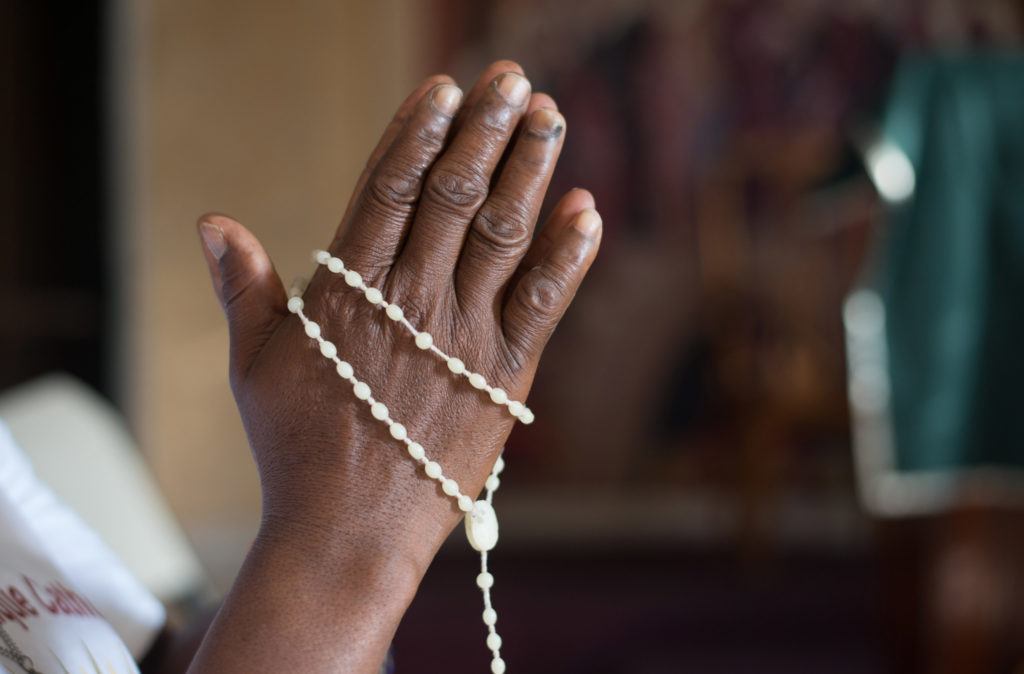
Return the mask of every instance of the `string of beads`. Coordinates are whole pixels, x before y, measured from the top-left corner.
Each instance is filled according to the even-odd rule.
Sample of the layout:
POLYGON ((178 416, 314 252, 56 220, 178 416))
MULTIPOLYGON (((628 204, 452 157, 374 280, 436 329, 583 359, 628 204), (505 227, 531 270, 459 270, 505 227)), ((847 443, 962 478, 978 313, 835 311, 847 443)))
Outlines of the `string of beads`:
POLYGON ((413 337, 417 347, 423 350, 429 350, 446 362, 449 370, 454 374, 465 377, 474 388, 486 392, 494 404, 506 406, 510 414, 526 425, 534 421, 533 412, 521 402, 510 399, 503 389, 491 386, 482 374, 469 370, 462 359, 449 355, 435 345, 432 336, 429 332, 419 330, 407 320, 401 307, 386 300, 379 289, 365 285, 363 278, 357 271, 346 268, 342 260, 326 251, 318 250, 313 253, 314 260, 332 273, 342 276, 347 285, 362 292, 367 301, 384 310, 388 318, 404 326, 413 337))
MULTIPOLYGON (((338 375, 350 384, 355 397, 368 405, 372 416, 386 426, 392 438, 404 444, 409 457, 421 465, 427 477, 437 481, 445 495, 451 498, 465 515, 466 534, 471 546, 480 553, 481 564, 476 583, 482 593, 484 608, 482 619, 487 629, 486 646, 492 653, 491 674, 504 674, 507 666, 501 656, 502 639, 496 628, 498 615, 492 604, 491 592, 495 579, 488 569, 488 553, 496 545, 498 537, 498 523, 493 507, 493 497, 500 484, 499 474, 504 470, 504 459, 499 455, 485 483, 485 499, 477 501, 463 493, 456 481, 446 476, 440 464, 429 457, 424 447, 410 438, 406 427, 392 417, 386 405, 374 398, 368 384, 358 379, 352 365, 339 357, 337 346, 323 337, 321 326, 304 314, 303 287, 297 283, 293 287, 286 307, 302 321, 307 336, 316 341, 322 356, 332 362, 338 375)), ((365 286, 357 272, 344 270, 346 283, 352 287, 360 289, 371 303, 382 306, 392 320, 401 323, 414 335, 418 348, 432 350, 448 362, 449 369, 456 374, 466 374, 461 361, 434 347, 429 333, 418 330, 405 319, 400 307, 384 301, 379 290, 365 286)), ((470 373, 466 376, 475 388, 487 391, 494 403, 507 405, 511 413, 524 423, 533 422, 533 413, 521 403, 510 401, 501 389, 490 387, 480 374, 470 373)), ((317 251, 316 258, 320 262, 324 251, 317 251)), ((328 255, 327 265, 337 259, 328 255)))

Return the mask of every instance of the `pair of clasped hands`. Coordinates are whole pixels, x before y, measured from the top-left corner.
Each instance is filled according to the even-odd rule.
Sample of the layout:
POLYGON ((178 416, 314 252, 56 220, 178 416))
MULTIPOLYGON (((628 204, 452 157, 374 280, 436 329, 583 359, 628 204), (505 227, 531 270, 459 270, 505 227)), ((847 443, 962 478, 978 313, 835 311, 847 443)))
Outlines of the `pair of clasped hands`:
MULTIPOLYGON (((405 454, 304 333, 302 323, 287 311, 285 288, 260 242, 241 224, 224 215, 207 214, 198 223, 216 294, 226 315, 230 334, 230 380, 259 472, 263 493, 262 526, 239 576, 193 664, 194 672, 317 671, 376 672, 398 623, 438 548, 462 514, 405 454)), ((565 138, 566 122, 551 97, 534 92, 517 63, 494 62, 465 95, 447 75, 428 78, 402 103, 370 157, 332 241, 310 242, 310 248, 325 247, 401 307, 412 324, 433 334, 434 342, 519 400, 526 400, 542 351, 597 253, 603 227, 590 192, 575 188, 560 199, 535 237, 540 208, 565 138)), ((305 290, 305 312, 394 415, 471 497, 478 495, 514 423, 508 412, 449 372, 442 361, 416 348, 408 333, 321 266, 305 290)))

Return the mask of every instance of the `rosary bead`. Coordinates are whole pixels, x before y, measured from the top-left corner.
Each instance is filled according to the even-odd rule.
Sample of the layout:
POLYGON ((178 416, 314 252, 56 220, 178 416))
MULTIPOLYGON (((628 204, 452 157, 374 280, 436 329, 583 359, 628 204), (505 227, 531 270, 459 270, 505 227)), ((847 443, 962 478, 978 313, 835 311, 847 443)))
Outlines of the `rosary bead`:
POLYGON ((525 406, 523 403, 516 401, 510 401, 508 404, 508 410, 513 416, 518 417, 525 411, 525 406))
POLYGON ((327 264, 331 258, 330 253, 324 250, 318 250, 314 252, 314 260, 319 264, 327 264))
POLYGON ((467 495, 463 494, 458 497, 458 506, 461 511, 465 513, 471 512, 474 506, 474 502, 472 498, 467 495))
POLYGON ((397 305, 392 303, 388 305, 386 309, 386 313, 389 318, 394 321, 400 321, 404 317, 404 313, 402 309, 397 305))
POLYGON ((364 382, 359 381, 353 385, 353 391, 355 396, 360 400, 366 400, 371 396, 371 391, 368 385, 364 382))
POLYGON ((288 299, 287 306, 288 310, 292 313, 296 314, 304 308, 304 302, 302 298, 297 296, 294 296, 288 299))
POLYGON ((329 359, 333 359, 337 354, 337 348, 332 342, 324 340, 320 344, 320 350, 323 356, 329 359))
POLYGON ((494 578, 492 574, 488 572, 481 572, 476 579, 476 583, 479 588, 483 590, 487 590, 493 587, 494 583, 494 578))
POLYGON ((486 380, 481 374, 477 373, 473 373, 469 375, 469 381, 472 386, 477 389, 481 390, 485 388, 486 384, 486 380))
POLYGON ((495 475, 490 475, 485 482, 485 486, 488 491, 495 491, 499 488, 500 484, 499 478, 495 475))
POLYGON ((344 277, 346 284, 352 287, 359 287, 362 283, 362 279, 361 275, 357 272, 353 270, 347 270, 344 277))
POLYGON ((534 415, 531 410, 527 408, 519 417, 519 419, 523 424, 528 425, 534 422, 534 415))
POLYGON ((321 332, 320 326, 316 322, 308 321, 304 327, 305 332, 309 337, 314 339, 320 336, 321 332))
POLYGON ((427 332, 421 332, 415 336, 415 343, 417 347, 423 350, 429 349, 433 343, 433 337, 427 332))
POLYGON ((465 366, 462 360, 456 357, 450 357, 447 362, 447 366, 452 373, 458 375, 462 374, 465 370, 465 366))
POLYGON ((492 473, 496 475, 502 473, 505 467, 505 462, 503 457, 499 456, 495 463, 492 473))
POLYGON ((488 649, 492 651, 496 651, 500 649, 502 645, 502 638, 496 632, 492 632, 487 636, 486 642, 488 649))
POLYGON ((492 674, 505 674, 506 670, 506 665, 503 659, 499 657, 495 657, 491 663, 491 668, 492 674))
POLYGON ((348 362, 344 361, 339 361, 337 364, 337 371, 340 376, 345 379, 349 379, 353 376, 354 372, 353 368, 348 362))
POLYGON ((419 461, 423 459, 425 455, 425 450, 420 444, 415 442, 411 442, 408 446, 408 452, 411 458, 417 461, 419 461))
POLYGON ((383 300, 383 296, 380 290, 372 287, 368 287, 364 292, 365 297, 371 304, 376 305, 380 304, 383 300))
POLYGON ((346 270, 343 263, 339 258, 335 257, 330 257, 326 263, 327 268, 333 273, 337 274, 342 273, 346 270))
POLYGON ((490 392, 490 397, 493 402, 497 404, 502 405, 506 403, 508 399, 507 394, 503 389, 499 388, 493 388, 490 392))
POLYGON ((407 431, 403 424, 397 422, 393 422, 389 427, 390 433, 394 439, 401 441, 407 437, 407 431))
POLYGON ((436 479, 440 477, 442 473, 441 467, 438 463, 433 461, 428 461, 425 466, 425 472, 428 477, 432 479, 436 479))
POLYGON ((445 479, 442 483, 442 489, 445 494, 449 496, 455 496, 459 494, 459 486, 455 480, 449 479, 445 479))
POLYGON ((484 610, 482 615, 483 621, 487 626, 492 626, 496 624, 497 620, 497 615, 496 611, 492 608, 488 608, 484 610))
POLYGON ((383 420, 388 418, 388 408, 383 403, 379 402, 374 402, 371 407, 371 413, 374 418, 378 420, 383 420))

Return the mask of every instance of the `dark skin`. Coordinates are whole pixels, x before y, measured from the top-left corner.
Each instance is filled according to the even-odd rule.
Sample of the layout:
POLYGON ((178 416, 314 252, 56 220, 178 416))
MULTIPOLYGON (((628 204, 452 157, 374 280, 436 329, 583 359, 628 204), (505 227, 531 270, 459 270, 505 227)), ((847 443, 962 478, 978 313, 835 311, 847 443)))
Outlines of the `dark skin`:
MULTIPOLYGON (((230 380, 261 479, 263 502, 261 528, 240 573, 190 666, 190 672, 377 672, 396 629, 435 553, 463 515, 358 401, 287 310, 285 289, 263 247, 247 229, 227 216, 208 213, 198 222, 214 287, 226 314, 230 335, 230 380)), ((449 77, 436 75, 422 83, 402 105, 371 156, 329 250, 401 306, 412 323, 432 334, 436 344, 518 400, 526 400, 543 348, 577 290, 598 249, 602 227, 589 192, 573 189, 558 202, 539 236, 533 237, 537 216, 564 139, 565 122, 549 96, 533 94, 517 63, 499 62, 490 66, 463 100, 449 77)), ((510 414, 447 370, 443 362, 416 348, 408 335, 336 276, 320 268, 305 293, 305 311, 372 390, 466 494, 478 495, 514 423, 510 414)))

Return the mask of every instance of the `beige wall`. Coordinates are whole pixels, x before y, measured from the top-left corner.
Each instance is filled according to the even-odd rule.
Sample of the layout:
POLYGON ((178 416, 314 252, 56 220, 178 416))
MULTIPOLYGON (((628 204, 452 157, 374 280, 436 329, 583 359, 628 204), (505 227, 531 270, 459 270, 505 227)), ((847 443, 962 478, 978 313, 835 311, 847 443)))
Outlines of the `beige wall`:
POLYGON ((205 210, 221 210, 236 216, 261 238, 285 279, 309 271, 308 252, 328 240, 368 151, 398 102, 422 73, 417 65, 420 3, 413 0, 284 2, 271 0, 212 2, 201 0, 124 0, 121 20, 122 40, 115 50, 120 157, 120 202, 123 306, 127 319, 122 342, 122 397, 140 441, 173 507, 221 587, 237 565, 258 518, 258 484, 226 380, 226 331, 210 287, 194 229, 195 218, 205 210))

